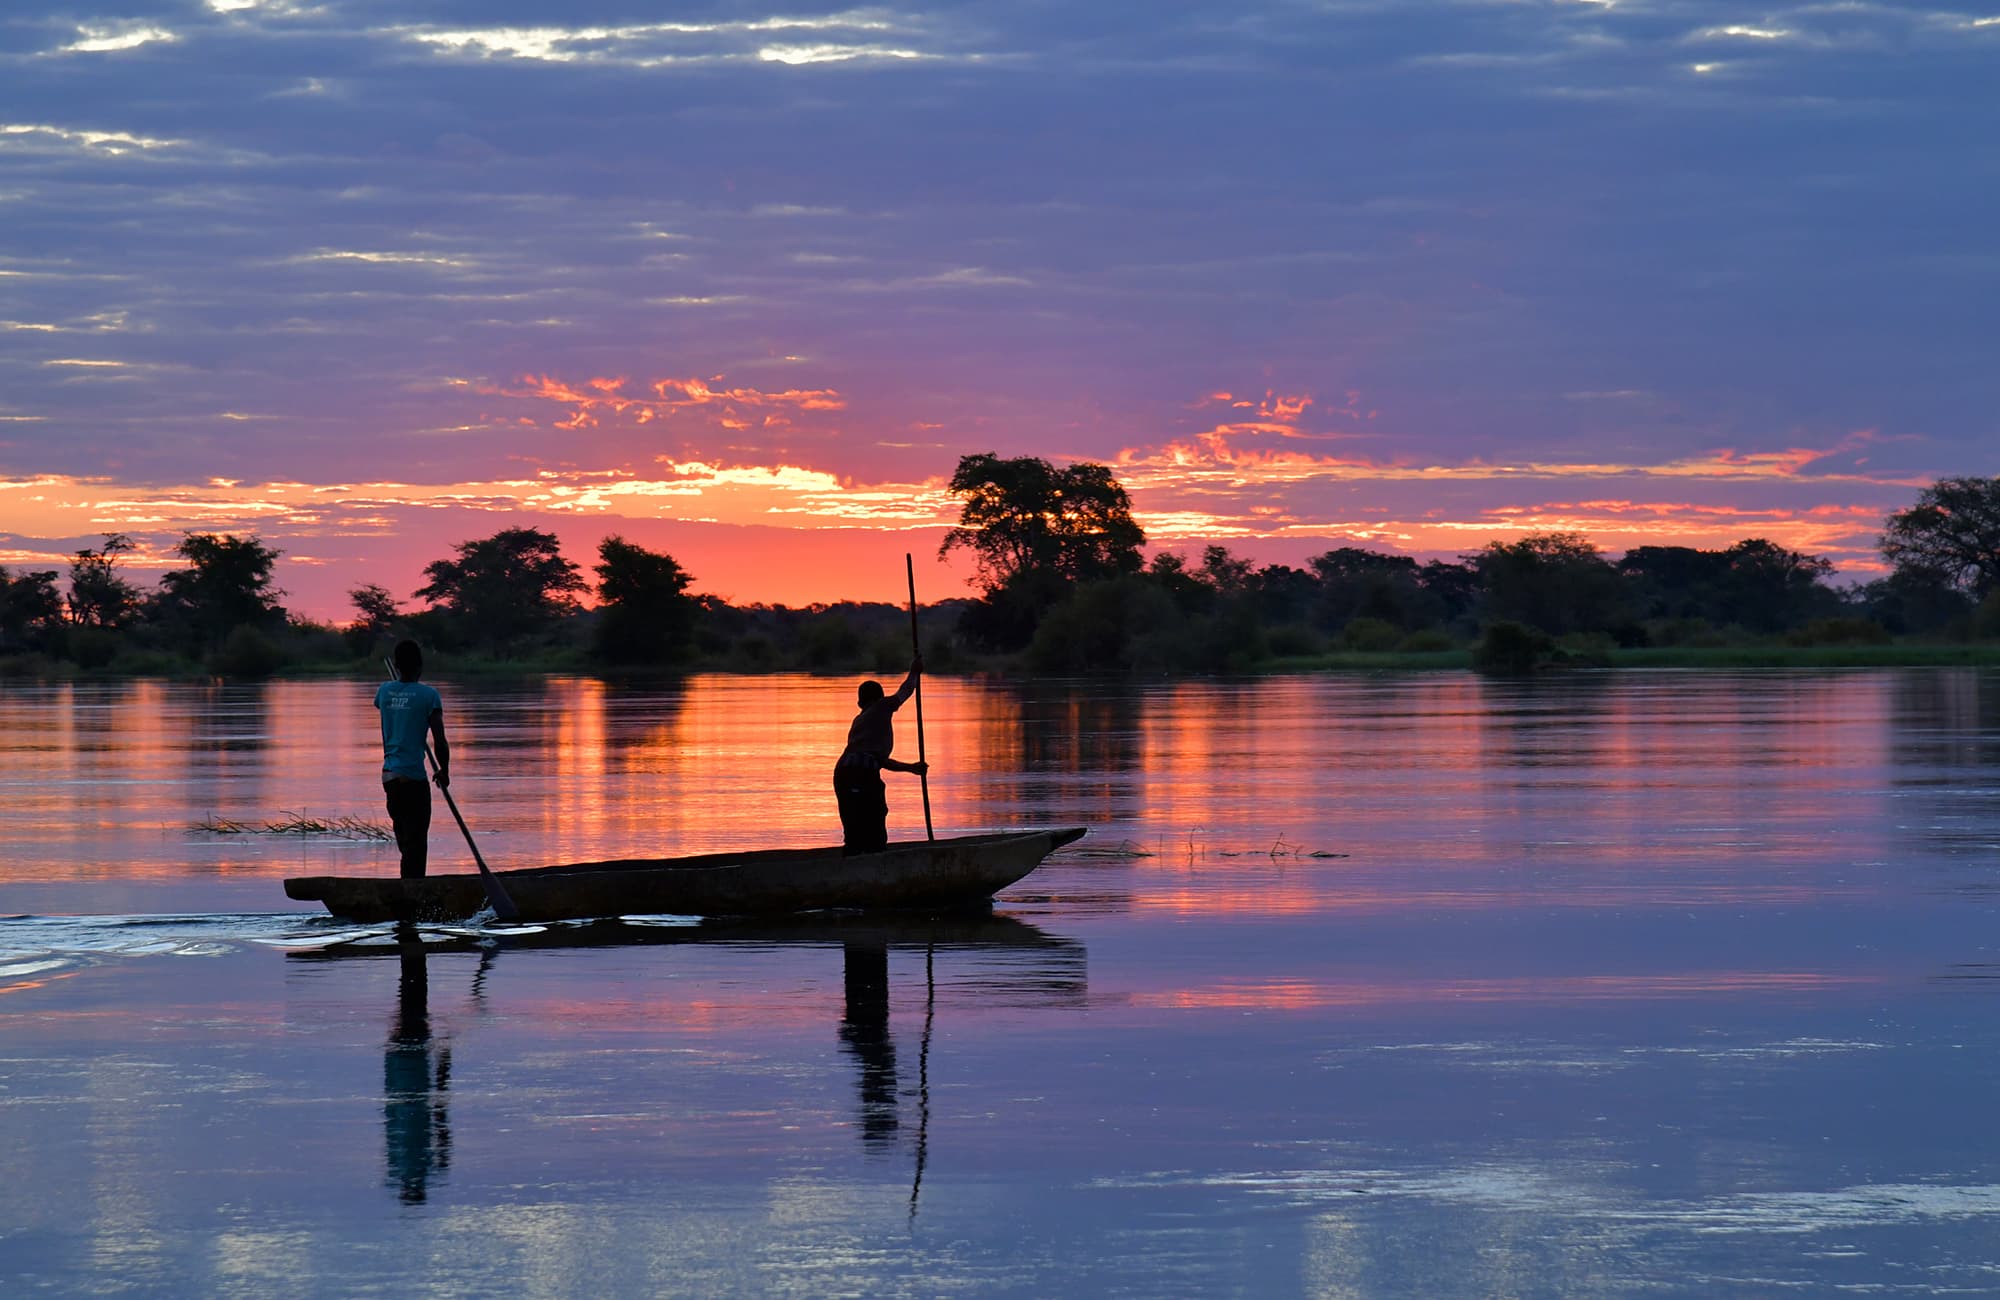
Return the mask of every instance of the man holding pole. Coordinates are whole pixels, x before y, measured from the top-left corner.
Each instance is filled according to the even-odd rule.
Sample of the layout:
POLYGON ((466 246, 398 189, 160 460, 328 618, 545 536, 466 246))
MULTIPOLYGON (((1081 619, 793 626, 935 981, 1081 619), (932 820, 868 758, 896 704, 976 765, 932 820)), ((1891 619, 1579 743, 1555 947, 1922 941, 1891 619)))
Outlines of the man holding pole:
POLYGON ((425 745, 427 734, 434 742, 437 786, 445 790, 449 784, 449 745, 443 723, 441 697, 436 689, 419 681, 424 663, 420 647, 410 639, 397 643, 392 654, 396 678, 379 686, 374 701, 380 713, 384 758, 382 778, 387 806, 401 858, 401 878, 423 878, 427 867, 427 839, 432 807, 425 766, 425 745))
POLYGON ((893 695, 886 695, 879 681, 863 681, 858 690, 858 712, 849 729, 847 743, 835 767, 833 780, 847 853, 877 852, 888 844, 886 792, 880 773, 883 769, 927 775, 927 762, 905 762, 891 757, 894 741, 892 718, 897 709, 917 691, 923 662, 919 654, 913 660, 905 681, 893 695))

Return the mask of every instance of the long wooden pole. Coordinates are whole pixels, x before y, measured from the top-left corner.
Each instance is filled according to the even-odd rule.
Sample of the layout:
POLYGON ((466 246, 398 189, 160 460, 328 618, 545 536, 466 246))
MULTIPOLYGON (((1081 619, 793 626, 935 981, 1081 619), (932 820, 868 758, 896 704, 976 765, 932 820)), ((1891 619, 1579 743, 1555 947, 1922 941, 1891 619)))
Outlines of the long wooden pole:
MULTIPOLYGON (((910 616, 914 657, 922 657, 918 628, 912 556, 906 552, 906 577, 908 581, 910 616)), ((922 676, 919 672, 914 698, 918 739, 919 763, 927 766, 922 700, 922 676)), ((927 835, 928 840, 935 840, 928 789, 928 778, 926 770, 920 776, 927 835)))
MULTIPOLYGON (((476 864, 480 878, 497 918, 506 921, 519 920, 519 913, 501 883, 485 862, 467 825, 461 814, 447 785, 439 785, 439 789, 467 843, 476 864)), ((435 773, 439 767, 426 737, 423 744, 424 754, 431 771, 435 773)), ((401 680, 390 661, 384 660, 392 681, 401 680)))

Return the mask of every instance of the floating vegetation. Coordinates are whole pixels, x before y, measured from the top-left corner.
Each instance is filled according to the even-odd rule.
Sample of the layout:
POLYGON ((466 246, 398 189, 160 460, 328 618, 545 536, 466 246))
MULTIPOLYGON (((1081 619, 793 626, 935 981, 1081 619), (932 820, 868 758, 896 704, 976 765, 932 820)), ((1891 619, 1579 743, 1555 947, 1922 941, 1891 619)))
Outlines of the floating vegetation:
POLYGON ((1217 856, 1226 858, 1243 857, 1267 857, 1273 860, 1284 859, 1330 859, 1347 858, 1349 854, 1317 849, 1310 849, 1288 842, 1281 833, 1268 849, 1234 850, 1218 851, 1217 856))
MULTIPOLYGON (((1268 847, 1243 849, 1212 849, 1199 841, 1200 827, 1189 831, 1184 843, 1173 846, 1175 852, 1183 854, 1189 863, 1210 856, 1222 858, 1243 858, 1256 857, 1274 860, 1299 859, 1342 859, 1351 855, 1345 853, 1310 848, 1290 842, 1282 834, 1268 847)), ((1159 849, 1150 849, 1129 838, 1114 844, 1084 844, 1059 850, 1066 857, 1122 861, 1167 856, 1170 848, 1163 844, 1159 849)))
POLYGON ((1063 856, 1102 859, 1129 860, 1155 856, 1154 852, 1139 845, 1130 838, 1115 844, 1087 844, 1059 849, 1063 856))
POLYGON ((324 818, 286 810, 278 820, 252 823, 212 815, 191 828, 197 832, 222 835, 260 834, 300 836, 317 836, 387 842, 394 837, 388 826, 350 815, 324 818))

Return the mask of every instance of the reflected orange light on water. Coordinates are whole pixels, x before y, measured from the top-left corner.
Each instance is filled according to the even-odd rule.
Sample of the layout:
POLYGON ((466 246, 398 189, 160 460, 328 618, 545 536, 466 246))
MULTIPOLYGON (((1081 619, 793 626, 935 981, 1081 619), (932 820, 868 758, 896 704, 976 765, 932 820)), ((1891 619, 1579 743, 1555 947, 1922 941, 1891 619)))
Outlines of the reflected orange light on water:
POLYGON ((74 978, 78 972, 68 972, 54 973, 35 979, 18 980, 10 983, 0 984, 0 996, 45 989, 56 983, 74 978))
MULTIPOLYGON (((1133 911, 1250 916, 1507 906, 1529 897, 1566 907, 1776 904, 1872 890, 1875 878, 1792 877, 1766 867, 1821 855, 1829 819, 1879 807, 1902 702, 1885 674, 1731 675, 1595 674, 1524 684, 1444 673, 1155 683, 928 679, 924 695, 933 820, 940 836, 1031 825, 1086 825, 1095 856, 1060 855, 1035 878, 1043 889, 1096 894, 1108 883, 1133 911)), ((192 874, 393 874, 394 847, 356 839, 198 835, 209 817, 256 823, 294 812, 383 823, 373 680, 218 683, 141 681, 9 685, 0 692, 0 748, 14 777, 0 786, 12 880, 181 880, 192 874)), ((454 793, 489 862, 500 869, 604 858, 838 843, 840 829, 829 783, 862 675, 693 676, 639 683, 565 677, 501 685, 459 680, 438 674, 454 749, 454 793)), ((925 825, 918 781, 893 772, 887 777, 892 839, 921 838, 925 825)), ((1886 860, 1897 820, 1887 815, 1859 818, 1842 845, 1857 860, 1886 860)), ((470 858, 442 806, 430 834, 433 871, 466 870, 470 858)), ((898 755, 915 757, 914 710, 898 715, 898 755)))
POLYGON ((1638 1001, 1716 996, 1790 995, 1885 985, 1893 981, 1886 975, 1813 972, 1715 972, 1560 976, 1444 981, 1347 982, 1286 978, 1257 982, 1225 982, 1210 988, 1186 988, 1133 992, 1128 1000, 1136 1006, 1193 1010, 1244 1010, 1309 1011, 1327 1008, 1477 1002, 1506 1003, 1555 1003, 1597 1001, 1638 1001))

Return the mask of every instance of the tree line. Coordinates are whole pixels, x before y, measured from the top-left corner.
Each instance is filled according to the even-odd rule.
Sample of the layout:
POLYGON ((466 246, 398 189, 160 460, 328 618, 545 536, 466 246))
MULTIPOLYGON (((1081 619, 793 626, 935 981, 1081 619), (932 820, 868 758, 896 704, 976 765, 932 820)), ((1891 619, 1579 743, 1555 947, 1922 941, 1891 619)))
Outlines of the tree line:
MULTIPOLYGON (((1052 673, 1242 671, 1347 652, 1422 655, 1470 648, 1476 665, 1502 670, 1605 657, 1618 647, 1706 647, 1774 640, 1796 645, 2000 638, 2000 479, 1942 478, 1885 521, 1880 547, 1890 573, 1861 586, 1835 586, 1833 564, 1756 537, 1719 550, 1642 545, 1610 559, 1581 534, 1554 532, 1489 545, 1451 561, 1417 559, 1359 547, 1334 547, 1299 566, 1254 563, 1214 544, 1194 556, 1146 549, 1127 494, 1106 466, 987 454, 963 456, 949 485, 962 508, 939 553, 970 555, 980 595, 925 607, 920 621, 931 667, 1016 665, 1052 673)), ((378 583, 352 588, 353 620, 341 628, 291 616, 272 577, 280 553, 255 536, 187 534, 174 550, 183 563, 143 591, 119 567, 134 543, 120 533, 73 554, 64 591, 58 570, 0 571, 0 660, 18 673, 64 663, 87 669, 259 676, 287 667, 367 664, 403 635, 467 660, 574 669, 894 670, 908 659, 908 612, 889 605, 851 602, 805 607, 734 605, 690 591, 695 577, 673 557, 611 535, 587 572, 545 531, 514 526, 461 544, 427 566, 412 609, 378 583)))
POLYGON ((1359 547, 1335 547, 1300 566, 1254 564, 1215 544, 1194 557, 1160 551, 1147 560, 1126 492, 1102 465, 1078 464, 1061 470, 1037 458, 1002 459, 990 453, 962 458, 950 486, 965 505, 942 550, 971 552, 982 594, 959 624, 971 648, 1014 654, 1041 671, 1241 671, 1279 660, 1307 661, 1336 651, 1424 653, 1470 648, 1476 665, 1497 670, 1523 669, 1558 660, 1602 661, 1618 648, 1716 646, 1775 640, 1794 645, 1885 643, 1897 638, 2000 638, 2000 479, 1948 478, 1922 490, 1914 506, 1887 516, 1879 544, 1891 573, 1861 586, 1836 586, 1831 562, 1754 537, 1720 550, 1642 545, 1612 560, 1580 533, 1553 532, 1493 543, 1453 561, 1427 561, 1359 547))

